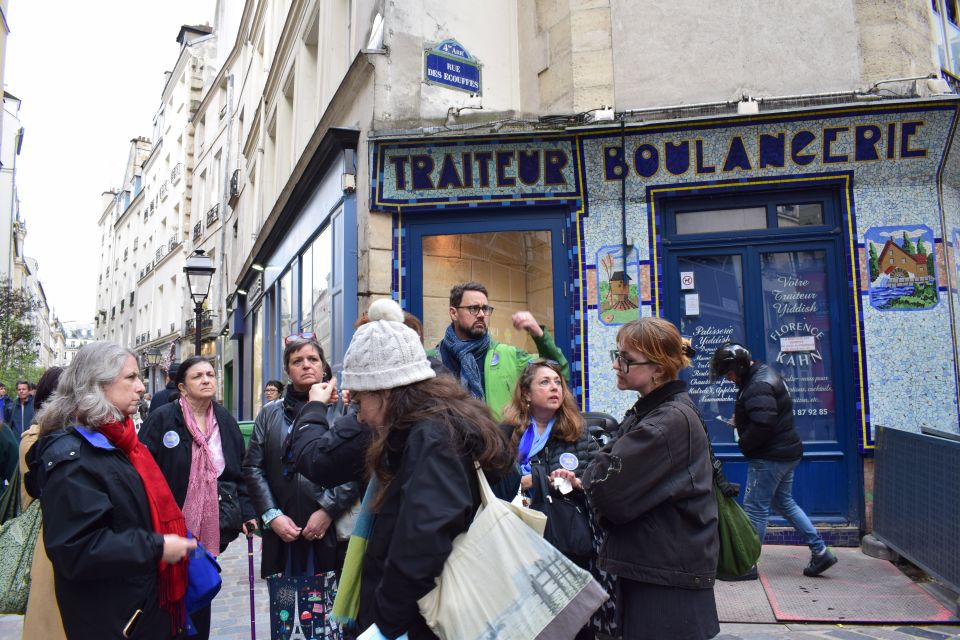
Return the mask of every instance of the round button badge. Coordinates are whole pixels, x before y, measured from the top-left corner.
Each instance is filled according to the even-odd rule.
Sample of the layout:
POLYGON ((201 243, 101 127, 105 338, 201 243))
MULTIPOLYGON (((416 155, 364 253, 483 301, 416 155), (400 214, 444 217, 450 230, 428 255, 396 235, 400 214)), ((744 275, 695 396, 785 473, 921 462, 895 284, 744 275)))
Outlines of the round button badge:
POLYGON ((162 441, 164 446, 171 449, 177 446, 180 442, 180 437, 175 431, 171 430, 163 435, 162 441))
POLYGON ((575 471, 579 465, 578 457, 574 453, 565 452, 560 455, 559 460, 561 466, 568 471, 575 471))

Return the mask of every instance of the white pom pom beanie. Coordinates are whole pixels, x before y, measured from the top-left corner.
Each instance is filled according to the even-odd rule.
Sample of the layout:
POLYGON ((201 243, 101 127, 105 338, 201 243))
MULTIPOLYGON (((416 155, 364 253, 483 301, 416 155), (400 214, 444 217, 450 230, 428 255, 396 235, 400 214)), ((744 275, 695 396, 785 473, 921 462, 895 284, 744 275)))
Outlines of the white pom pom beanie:
POLYGON ((403 324, 403 312, 397 303, 387 298, 373 303, 367 315, 370 321, 357 329, 345 354, 341 386, 351 391, 372 391, 396 388, 435 377, 435 373, 431 367, 417 333, 403 324))

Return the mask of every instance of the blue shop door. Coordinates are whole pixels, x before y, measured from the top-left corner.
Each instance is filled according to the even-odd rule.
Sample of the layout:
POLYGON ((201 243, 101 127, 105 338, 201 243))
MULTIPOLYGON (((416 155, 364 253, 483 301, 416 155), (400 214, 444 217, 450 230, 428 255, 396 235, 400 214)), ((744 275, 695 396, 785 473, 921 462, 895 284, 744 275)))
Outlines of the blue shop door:
POLYGON ((455 284, 473 280, 486 285, 490 305, 495 308, 489 323, 489 335, 498 342, 510 344, 536 354, 536 346, 526 332, 514 329, 511 318, 514 312, 527 310, 550 331, 561 350, 571 359, 571 312, 568 288, 569 257, 566 218, 563 212, 549 209, 524 209, 523 211, 435 212, 411 215, 404 218, 401 254, 407 275, 401 284, 400 294, 409 311, 422 319, 424 327, 424 343, 427 348, 438 346, 450 321, 448 313, 450 288, 455 284))
POLYGON ((816 523, 855 524, 859 521, 853 450, 854 408, 850 400, 849 324, 843 268, 839 262, 839 243, 835 240, 784 243, 756 238, 747 246, 727 242, 697 243, 666 251, 663 289, 666 302, 665 313, 692 341, 697 353, 692 367, 682 374, 690 385, 691 395, 701 408, 716 453, 724 462, 725 471, 733 481, 744 483, 747 464, 737 448, 735 431, 721 420, 731 418, 738 389, 728 381, 710 382, 709 365, 714 349, 727 340, 746 344, 756 360, 764 361, 780 372, 792 393, 796 429, 804 442, 804 459, 797 471, 794 487, 795 499, 816 523))

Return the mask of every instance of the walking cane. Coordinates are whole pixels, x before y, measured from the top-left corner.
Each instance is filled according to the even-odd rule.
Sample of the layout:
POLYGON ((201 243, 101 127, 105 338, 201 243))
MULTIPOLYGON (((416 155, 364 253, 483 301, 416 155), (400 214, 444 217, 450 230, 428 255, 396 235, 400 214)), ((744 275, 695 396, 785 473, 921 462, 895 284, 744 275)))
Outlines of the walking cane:
POLYGON ((248 570, 249 580, 250 614, 251 640, 256 640, 255 613, 255 598, 254 575, 253 537, 251 533, 247 533, 247 540, 248 570))

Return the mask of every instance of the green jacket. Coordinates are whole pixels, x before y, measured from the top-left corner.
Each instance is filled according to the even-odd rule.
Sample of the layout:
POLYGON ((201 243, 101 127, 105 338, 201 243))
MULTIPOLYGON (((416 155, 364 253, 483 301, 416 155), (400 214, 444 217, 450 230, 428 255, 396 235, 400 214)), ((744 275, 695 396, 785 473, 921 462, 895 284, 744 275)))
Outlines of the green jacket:
MULTIPOLYGON (((557 361, 565 378, 570 381, 569 363, 548 331, 544 328, 542 337, 532 337, 538 349, 538 355, 532 355, 511 345, 499 343, 491 339, 489 348, 484 359, 484 388, 485 400, 496 420, 501 420, 503 410, 512 398, 516 383, 528 362, 538 357, 557 361)), ((441 359, 439 345, 427 351, 427 356, 441 359)))

